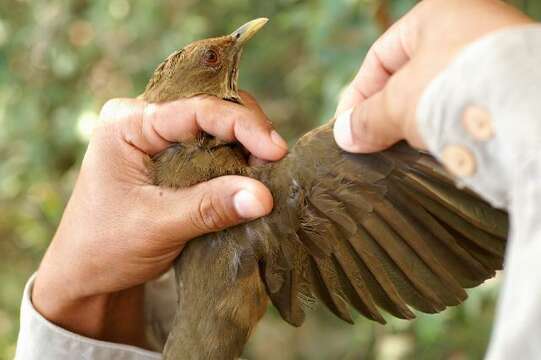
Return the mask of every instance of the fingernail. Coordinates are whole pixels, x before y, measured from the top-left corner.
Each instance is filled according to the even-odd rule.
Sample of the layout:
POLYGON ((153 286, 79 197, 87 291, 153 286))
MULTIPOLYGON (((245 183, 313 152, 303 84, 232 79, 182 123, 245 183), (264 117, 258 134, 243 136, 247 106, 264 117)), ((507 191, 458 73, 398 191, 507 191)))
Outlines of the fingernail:
POLYGON ((274 130, 272 130, 270 134, 272 140, 274 144, 281 148, 286 150, 288 149, 288 145, 286 141, 274 130))
POLYGON ((353 108, 342 112, 338 115, 333 129, 334 133, 335 140, 339 146, 346 149, 351 148, 354 144, 351 128, 351 117, 353 110, 353 108))
POLYGON ((241 218, 246 219, 252 219, 260 217, 266 214, 265 208, 263 207, 262 203, 258 200, 254 194, 246 190, 241 190, 234 195, 233 200, 234 206, 237 213, 241 218))

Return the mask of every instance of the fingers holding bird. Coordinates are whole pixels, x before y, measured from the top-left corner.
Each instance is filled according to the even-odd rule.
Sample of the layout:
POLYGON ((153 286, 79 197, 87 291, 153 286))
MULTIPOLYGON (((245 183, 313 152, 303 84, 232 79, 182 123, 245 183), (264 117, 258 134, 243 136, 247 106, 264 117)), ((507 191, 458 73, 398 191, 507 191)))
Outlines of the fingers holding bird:
POLYGON ((153 155, 164 150, 173 143, 185 141, 192 139, 199 133, 203 131, 225 141, 238 141, 254 156, 260 159, 271 161, 280 160, 287 152, 287 144, 273 128, 270 121, 259 106, 253 97, 243 92, 242 97, 244 106, 210 96, 199 96, 192 98, 157 104, 147 103, 143 100, 129 99, 114 99, 107 102, 102 109, 101 118, 106 122, 111 119, 115 119, 124 140, 146 154, 153 155))
MULTIPOLYGON (((182 101, 158 105, 153 109, 146 101, 135 99, 117 99, 107 102, 101 112, 102 124, 96 128, 85 155, 74 191, 52 244, 40 268, 40 279, 58 278, 59 287, 65 281, 85 285, 75 288, 70 286, 71 298, 80 298, 109 293, 141 284, 166 271, 188 241, 194 237, 248 221, 269 213, 273 206, 272 195, 265 185, 251 178, 236 176, 224 176, 181 189, 169 189, 151 185, 145 161, 149 156, 169 147, 172 142, 186 139, 203 130, 225 139, 235 139, 237 129, 246 126, 244 137, 251 133, 254 138, 269 137, 270 126, 261 115, 255 116, 255 126, 248 122, 249 110, 238 110, 239 105, 202 98, 186 103, 182 101), (66 272, 58 266, 58 258, 76 259, 77 268, 66 272), (212 115, 211 108, 205 109, 200 105, 207 102, 217 104, 212 115), (226 126, 208 124, 221 119, 230 124, 226 126), (245 119, 238 126, 234 117, 245 119)), ((56 316, 42 307, 43 312, 53 320, 56 316)), ((77 329, 78 324, 67 324, 66 329, 77 329)))
POLYGON ((427 148, 417 127, 417 107, 423 94, 433 79, 447 67, 465 47, 487 34, 507 27, 531 24, 533 21, 504 2, 489 0, 464 1, 458 0, 427 0, 418 3, 416 7, 397 22, 378 39, 369 51, 360 69, 350 85, 343 92, 336 113, 335 139, 340 147, 349 152, 364 153, 380 151, 401 139, 405 139, 414 147, 427 148), (480 17, 485 21, 479 22, 480 17), (456 30, 448 31, 451 27, 456 30))
POLYGON ((163 243, 175 247, 180 253, 180 247, 191 239, 211 232, 215 232, 268 214, 273 208, 273 199, 269 190, 260 182, 246 177, 236 176, 225 176, 217 178, 183 189, 159 189, 161 196, 155 196, 154 189, 147 189, 151 192, 150 197, 157 201, 156 208, 164 208, 168 210, 160 218, 160 230, 164 233, 164 224, 166 229, 165 233, 176 234, 183 234, 175 239, 177 240, 163 243))
MULTIPOLYGON (((159 243, 175 249, 172 259, 178 254, 181 245, 192 238, 265 215, 271 211, 273 204, 272 195, 263 184, 253 179, 236 176, 221 177, 192 186, 175 190, 151 186, 146 161, 151 156, 161 152, 176 142, 188 141, 202 131, 227 141, 239 140, 251 152, 256 154, 250 161, 262 162, 266 159, 276 159, 283 156, 287 150, 272 144, 272 125, 252 96, 242 93, 244 106, 208 96, 157 104, 151 104, 139 99, 114 99, 107 102, 100 113, 102 124, 96 131, 89 145, 89 150, 85 164, 94 168, 91 173, 103 173, 115 178, 119 176, 116 171, 111 172, 110 168, 119 168, 127 166, 131 169, 129 179, 116 179, 122 182, 136 183, 143 186, 139 189, 139 196, 149 212, 148 218, 159 219, 159 224, 155 224, 160 230, 155 233, 183 234, 159 243), (92 158, 107 158, 111 164, 103 170, 92 158)), ((158 251, 164 250, 158 246, 158 251)))

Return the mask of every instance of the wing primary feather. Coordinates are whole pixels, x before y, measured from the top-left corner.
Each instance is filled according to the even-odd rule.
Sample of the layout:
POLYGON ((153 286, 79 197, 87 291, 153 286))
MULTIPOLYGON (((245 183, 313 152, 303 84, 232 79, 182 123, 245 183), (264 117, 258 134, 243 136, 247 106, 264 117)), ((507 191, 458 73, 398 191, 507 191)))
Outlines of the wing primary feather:
POLYGON ((312 280, 312 288, 318 298, 338 317, 348 323, 353 324, 353 321, 346 302, 345 301, 339 284, 336 278, 337 274, 331 274, 331 264, 329 264, 330 259, 318 259, 310 258, 310 272, 312 280))
MULTIPOLYGON (((435 180, 446 185, 456 188, 455 182, 451 176, 436 159, 431 156, 426 152, 415 150, 404 143, 399 143, 394 147, 382 153, 388 158, 391 157, 397 160, 397 164, 401 171, 406 173, 413 172, 435 180)), ((480 201, 481 201, 478 195, 468 188, 464 188, 460 191, 480 201)))
MULTIPOLYGON (((396 317, 403 319, 411 319, 415 318, 415 314, 409 309, 383 268, 379 263, 376 269, 371 271, 363 261, 358 256, 348 243, 347 245, 351 252, 352 260, 356 266, 355 271, 351 271, 352 267, 344 264, 345 255, 341 254, 335 255, 335 261, 339 263, 345 274, 349 280, 352 287, 356 292, 364 304, 366 301, 366 295, 362 292, 358 290, 359 275, 369 291, 370 297, 377 305, 396 317), (378 280, 374 275, 375 271, 380 271, 377 277, 384 280, 378 280)), ((352 300, 352 303, 357 310, 364 315, 383 324, 385 323, 383 318, 380 319, 380 314, 373 311, 367 314, 366 311, 360 311, 364 308, 359 304, 357 305, 352 300)))
POLYGON ((356 310, 367 318, 378 322, 382 324, 387 324, 381 313, 377 309, 372 295, 367 288, 363 278, 361 276, 359 270, 353 271, 353 268, 345 263, 345 259, 347 255, 342 254, 338 255, 334 254, 332 260, 337 270, 338 277, 342 285, 349 302, 356 310))
POLYGON ((468 288, 478 285, 486 279, 494 275, 494 272, 485 266, 480 262, 469 252, 458 244, 456 237, 454 236, 428 212, 413 199, 412 199, 405 193, 401 192, 398 183, 393 188, 389 193, 389 197, 396 206, 403 209, 402 213, 410 219, 409 221, 418 225, 420 231, 426 231, 427 235, 424 237, 430 244, 432 250, 440 260, 445 263, 445 267, 451 271, 454 277, 460 282, 461 286, 468 288))
MULTIPOLYGON (((372 281, 373 289, 368 289, 365 280, 365 276, 361 274, 359 261, 355 259, 356 255, 347 240, 347 236, 338 230, 339 229, 328 222, 319 222, 326 225, 325 233, 327 242, 332 244, 333 252, 333 260, 336 272, 341 283, 343 291, 351 305, 358 311, 366 317, 381 323, 385 323, 384 319, 378 311, 372 295, 374 291, 386 309, 400 318, 411 318, 415 316, 407 307, 403 301, 396 295, 397 305, 387 296, 382 296, 383 291, 376 282, 372 281)), ((313 215, 323 218, 326 215, 313 208, 312 210, 308 204, 307 209, 311 211, 313 215)), ((370 281, 373 279, 368 271, 370 281)), ((395 290, 392 295, 396 294, 395 290)))
POLYGON ((358 233, 349 238, 349 242, 359 257, 366 265, 369 270, 377 280, 384 290, 387 295, 396 303, 400 304, 402 298, 408 304, 419 310, 428 313, 433 313, 438 312, 438 307, 420 291, 416 287, 409 277, 399 267, 382 247, 363 227, 359 227, 358 233))
POLYGON ((487 252, 500 257, 505 251, 505 243, 499 238, 481 230, 473 225, 438 202, 428 197, 421 193, 415 192, 404 186, 403 189, 407 193, 420 204, 430 213, 436 217, 440 222, 445 223, 448 227, 453 229, 487 252))
POLYGON ((444 309, 445 305, 437 294, 434 289, 438 289, 442 286, 439 280, 417 255, 412 250, 407 244, 378 214, 373 213, 362 219, 362 225, 367 231, 381 246, 397 266, 411 282, 414 286, 433 306, 434 311, 440 311, 444 309))
POLYGON ((476 227, 485 231, 490 234, 501 243, 504 243, 507 237, 508 221, 504 213, 493 208, 478 199, 459 191, 456 187, 443 185, 436 181, 431 181, 425 176, 411 172, 406 174, 408 184, 439 202, 442 205, 449 209, 469 223, 476 227))
MULTIPOLYGON (((384 288, 386 293, 394 304, 398 306, 398 309, 386 306, 394 310, 390 313, 399 312, 404 317, 412 317, 411 311, 404 304, 393 285, 398 282, 409 295, 408 299, 413 306, 423 311, 433 313, 441 310, 446 307, 433 291, 421 281, 417 281, 416 274, 409 270, 406 262, 401 259, 404 253, 397 249, 388 249, 389 244, 380 243, 371 249, 384 249, 387 256, 383 256, 380 250, 376 256, 369 256, 366 250, 358 247, 355 250, 384 288), (397 281, 393 282, 384 275, 392 269, 397 281), (381 271, 383 268, 378 261, 387 261, 386 271, 381 271), (397 279, 404 276, 407 281, 397 279), (410 284, 414 287, 406 286, 410 284)), ((320 213, 340 219, 344 217, 344 214, 348 214, 347 210, 344 206, 345 201, 339 201, 327 194, 318 191, 313 193, 317 195, 316 200, 311 197, 307 198, 320 213), (319 203, 317 199, 325 199, 325 207, 320 200, 319 203), (329 213, 331 209, 334 210, 331 215, 329 213)), ((359 244, 363 244, 368 239, 373 241, 373 237, 357 237, 347 226, 338 226, 349 241, 363 239, 359 244)), ((354 214, 360 224, 375 215, 365 211, 349 211, 347 218, 354 214)), ((415 259, 418 266, 424 266, 426 275, 431 277, 431 284, 437 284, 441 287, 436 277, 429 271, 421 260, 416 258, 415 253, 410 256, 415 259)), ((401 242, 390 234, 390 228, 384 228, 376 231, 382 234, 387 234, 383 240, 392 240, 390 246, 398 246, 391 244, 401 242)), ((405 249, 411 251, 404 243, 405 249)), ((376 244, 383 239, 377 239, 376 244)), ((357 244, 352 243, 354 249, 357 244)), ((356 204, 363 204, 363 201, 356 204)), ((334 222, 340 225, 342 223, 334 222)))
POLYGON ((379 202, 375 201, 375 206, 377 214, 408 244, 413 251, 427 266, 440 281, 441 286, 432 288, 438 292, 440 299, 444 300, 445 305, 457 305, 467 298, 467 294, 462 287, 435 256, 432 250, 428 245, 423 232, 414 226, 414 223, 409 222, 399 210, 393 206, 390 202, 384 200, 379 202))
MULTIPOLYGON (((366 211, 370 209, 364 204, 371 204, 372 208, 407 242, 414 251, 444 283, 445 287, 449 289, 455 295, 446 296, 447 301, 446 304, 451 305, 458 303, 467 297, 466 293, 455 279, 438 260, 434 255, 432 248, 428 246, 427 239, 428 235, 426 231, 422 231, 407 215, 410 211, 403 211, 395 206, 389 197, 383 198, 373 193, 365 192, 362 197, 360 194, 352 195, 352 191, 343 190, 335 192, 342 202, 344 202, 349 209, 355 207, 359 208, 358 203, 363 204, 362 208, 366 211), (455 301, 451 300, 454 296, 455 301)), ((358 217, 360 212, 357 212, 358 217)))
POLYGON ((471 253, 473 257, 491 271, 491 276, 488 277, 495 276, 495 271, 503 269, 504 254, 496 255, 492 254, 481 248, 458 232, 445 224, 443 224, 447 229, 459 242, 461 246, 471 253))
POLYGON ((358 295, 364 305, 356 304, 352 298, 352 305, 361 313, 367 317, 375 320, 381 322, 380 315, 372 304, 374 299, 380 307, 399 318, 408 319, 415 319, 415 314, 408 308, 404 300, 399 294, 384 268, 377 257, 369 253, 366 249, 371 247, 362 248, 361 241, 355 241, 358 237, 358 232, 349 238, 347 235, 341 234, 339 230, 333 227, 330 232, 331 238, 336 243, 334 256, 335 260, 344 272, 349 280, 352 287, 358 295), (365 288, 368 287, 368 294, 365 288))

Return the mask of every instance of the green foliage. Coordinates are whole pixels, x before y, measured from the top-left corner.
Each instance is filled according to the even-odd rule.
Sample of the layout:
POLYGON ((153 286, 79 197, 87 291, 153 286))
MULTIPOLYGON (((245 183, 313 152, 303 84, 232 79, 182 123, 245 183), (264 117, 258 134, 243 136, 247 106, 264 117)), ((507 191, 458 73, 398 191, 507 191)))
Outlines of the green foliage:
MULTIPOLYGON (((247 20, 263 15, 272 20, 246 49, 241 69, 241 86, 256 95, 279 130, 291 140, 331 116, 340 90, 353 75, 370 45, 388 24, 389 19, 395 19, 414 5, 415 0, 284 0, 251 2, 247 0, 198 2, 194 0, 135 1, 121 0, 13 0, 0 3, 0 360, 13 357, 18 326, 18 308, 24 283, 36 268, 55 230, 75 179, 90 131, 96 122, 100 106, 111 97, 135 96, 142 91, 146 80, 156 65, 169 53, 195 39, 228 33, 247 20)), ((355 326, 344 325, 323 311, 315 311, 302 329, 293 329, 279 320, 272 309, 259 327, 247 352, 247 357, 258 359, 370 359, 419 358, 477 359, 481 357, 488 340, 494 304, 494 289, 485 287, 472 292, 472 299, 464 306, 437 316, 424 315, 410 323, 390 319, 390 325, 383 327, 359 318, 355 326)), ((540 2, 520 0, 520 5, 535 14, 541 14, 540 2)))

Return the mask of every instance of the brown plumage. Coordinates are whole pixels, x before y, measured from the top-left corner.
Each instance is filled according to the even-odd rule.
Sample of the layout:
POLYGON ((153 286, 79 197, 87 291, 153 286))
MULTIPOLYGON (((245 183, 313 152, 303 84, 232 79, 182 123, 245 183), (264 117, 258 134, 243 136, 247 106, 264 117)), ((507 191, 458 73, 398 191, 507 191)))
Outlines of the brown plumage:
MULTIPOLYGON (((401 143, 386 151, 368 155, 349 154, 340 150, 334 142, 331 121, 302 137, 282 161, 255 167, 248 166, 244 152, 237 143, 226 144, 205 134, 190 143, 176 144, 154 158, 150 170, 156 184, 169 187, 184 187, 222 175, 237 174, 253 177, 265 183, 273 193, 276 206, 270 215, 256 221, 192 240, 175 263, 179 300, 176 318, 164 350, 165 359, 233 359, 239 357, 251 332, 266 310, 269 299, 288 323, 299 327, 305 318, 304 307, 317 299, 338 317, 351 323, 351 307, 367 318, 383 323, 382 310, 402 319, 414 319, 413 309, 428 313, 435 313, 464 301, 467 295, 464 289, 477 286, 501 269, 508 227, 507 215, 491 207, 469 190, 457 190, 451 178, 432 157, 401 143)), ((242 46, 267 20, 257 19, 245 25, 231 35, 195 42, 170 56, 157 68, 143 95, 146 101, 161 102, 202 94, 207 94, 241 103, 237 88, 238 63, 242 46)))

